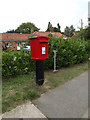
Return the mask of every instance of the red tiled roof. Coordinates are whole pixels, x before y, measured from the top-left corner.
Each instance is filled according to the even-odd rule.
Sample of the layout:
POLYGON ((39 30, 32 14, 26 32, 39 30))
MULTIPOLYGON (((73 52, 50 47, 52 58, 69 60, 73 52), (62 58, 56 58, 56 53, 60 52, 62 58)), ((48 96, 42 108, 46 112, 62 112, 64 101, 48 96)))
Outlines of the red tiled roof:
POLYGON ((0 40, 17 40, 15 41, 20 40, 28 40, 28 36, 30 36, 30 34, 25 34, 13 33, 0 33, 0 40))
POLYGON ((36 31, 32 34, 34 35, 43 36, 48 36, 49 32, 41 32, 36 31))
MULTIPOLYGON (((49 32, 42 32, 36 31, 31 35, 36 35, 43 36, 47 36, 51 33, 49 32)), ((63 35, 59 32, 53 32, 52 35, 54 36, 61 37, 63 35)))
POLYGON ((55 32, 55 35, 59 37, 61 37, 63 35, 59 32, 55 32))
MULTIPOLYGON (((25 40, 23 41, 28 40, 28 37, 32 34, 27 34, 13 33, 0 33, 0 40, 10 40, 14 41, 12 40, 16 41, 20 40, 22 41, 25 40)), ((43 36, 47 36, 51 33, 49 32, 42 32, 36 31, 31 35, 43 36)), ((59 32, 53 32, 52 36, 53 35, 54 36, 61 37, 63 35, 59 32)))

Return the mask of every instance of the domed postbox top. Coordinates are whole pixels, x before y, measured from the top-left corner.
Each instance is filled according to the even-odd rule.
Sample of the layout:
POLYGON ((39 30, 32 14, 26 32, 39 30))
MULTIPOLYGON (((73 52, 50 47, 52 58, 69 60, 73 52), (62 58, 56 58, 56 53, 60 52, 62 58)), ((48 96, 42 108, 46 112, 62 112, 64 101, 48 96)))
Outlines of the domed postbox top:
POLYGON ((29 37, 30 40, 34 39, 32 40, 37 39, 38 40, 43 39, 47 39, 48 41, 49 37, 45 36, 32 36, 34 37, 29 37))

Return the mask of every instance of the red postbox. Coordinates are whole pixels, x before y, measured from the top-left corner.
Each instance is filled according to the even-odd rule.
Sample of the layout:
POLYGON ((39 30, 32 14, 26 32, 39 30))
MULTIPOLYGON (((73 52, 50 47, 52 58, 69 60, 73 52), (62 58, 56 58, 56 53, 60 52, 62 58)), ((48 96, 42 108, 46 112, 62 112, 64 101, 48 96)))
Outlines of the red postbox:
POLYGON ((48 58, 48 41, 49 37, 43 36, 38 36, 34 37, 30 37, 29 40, 30 38, 31 53, 31 59, 40 60, 44 60, 48 58))
POLYGON ((36 61, 36 84, 41 85, 44 83, 44 66, 43 61, 48 58, 48 41, 49 37, 43 36, 37 36, 36 37, 32 37, 28 38, 30 39, 31 53, 31 59, 35 59, 36 61))

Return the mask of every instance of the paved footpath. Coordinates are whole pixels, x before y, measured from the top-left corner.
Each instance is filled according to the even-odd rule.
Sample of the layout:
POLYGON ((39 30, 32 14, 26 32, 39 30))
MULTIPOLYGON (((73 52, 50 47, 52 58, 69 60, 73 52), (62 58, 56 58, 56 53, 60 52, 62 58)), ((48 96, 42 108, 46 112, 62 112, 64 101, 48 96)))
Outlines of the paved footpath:
POLYGON ((88 72, 84 72, 79 76, 75 78, 70 81, 69 81, 63 85, 56 88, 42 95, 41 96, 40 98, 34 101, 33 100, 33 104, 30 102, 27 103, 17 107, 11 111, 9 112, 4 113, 2 116, 4 118, 23 118, 23 119, 24 120, 24 118, 86 118, 88 117, 88 72))
MULTIPOLYGON (((18 118, 18 119, 15 119, 15 120, 20 120, 19 118, 23 118, 23 120, 24 120, 24 118, 47 118, 42 114, 43 113, 32 104, 31 102, 28 102, 28 103, 19 106, 9 112, 7 112, 2 115, 2 118, 18 118)), ((7 120, 7 119, 5 119, 5 120, 7 120)), ((3 119, 4 120, 4 119, 3 119)), ((8 119, 9 120, 9 119, 8 119)), ((28 120, 28 119, 27 120, 28 120)))
POLYGON ((88 111, 87 113, 88 109, 88 72, 85 72, 83 73, 79 76, 75 78, 70 81, 69 81, 63 85, 56 88, 44 94, 38 99, 33 102, 39 109, 41 111, 42 111, 47 118, 81 118, 83 117, 87 118, 88 116, 88 111))

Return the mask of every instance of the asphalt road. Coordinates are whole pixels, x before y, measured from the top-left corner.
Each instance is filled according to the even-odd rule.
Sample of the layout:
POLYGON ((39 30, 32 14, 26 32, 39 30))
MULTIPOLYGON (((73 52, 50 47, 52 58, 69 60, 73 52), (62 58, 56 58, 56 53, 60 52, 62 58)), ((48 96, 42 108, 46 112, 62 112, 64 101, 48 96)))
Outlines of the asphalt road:
POLYGON ((56 88, 44 94, 38 99, 34 101, 33 100, 34 105, 36 105, 39 110, 42 111, 43 114, 48 118, 82 118, 83 114, 88 110, 88 71, 87 71, 83 73, 79 76, 75 78, 70 81, 69 81, 63 85, 56 88))

